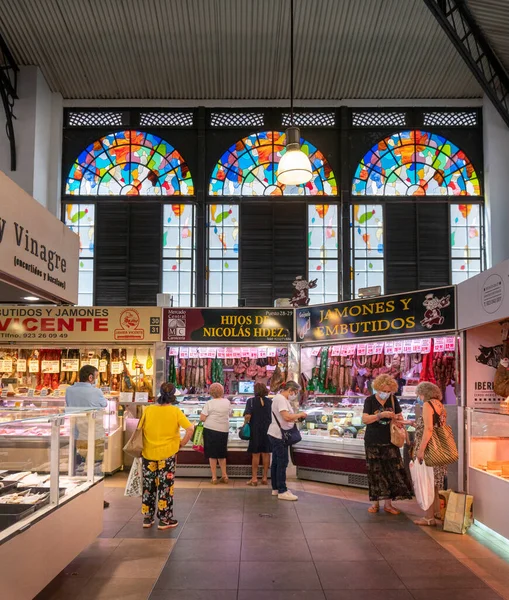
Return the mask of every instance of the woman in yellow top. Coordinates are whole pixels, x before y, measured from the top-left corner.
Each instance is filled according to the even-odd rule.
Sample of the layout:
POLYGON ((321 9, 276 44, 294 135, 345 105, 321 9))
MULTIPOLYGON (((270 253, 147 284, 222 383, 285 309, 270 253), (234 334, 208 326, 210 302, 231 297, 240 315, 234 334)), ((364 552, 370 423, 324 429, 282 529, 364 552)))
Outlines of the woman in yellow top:
POLYGON ((161 386, 161 392, 156 405, 146 407, 138 426, 143 432, 142 466, 143 476, 142 512, 144 516, 143 527, 150 528, 154 523, 157 496, 157 514, 159 521, 158 529, 163 530, 177 527, 178 521, 173 518, 173 502, 176 455, 180 448, 186 445, 193 435, 194 427, 181 410, 175 405, 175 386, 170 383, 166 383, 161 386), (180 428, 185 428, 184 438, 180 438, 180 428))

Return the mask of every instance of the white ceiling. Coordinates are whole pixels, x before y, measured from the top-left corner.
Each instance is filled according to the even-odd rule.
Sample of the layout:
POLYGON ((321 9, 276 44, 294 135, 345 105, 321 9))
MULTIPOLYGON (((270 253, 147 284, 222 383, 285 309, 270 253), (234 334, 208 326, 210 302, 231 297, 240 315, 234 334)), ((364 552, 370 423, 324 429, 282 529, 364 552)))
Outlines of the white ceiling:
MULTIPOLYGON (((51 88, 69 99, 164 99, 281 100, 289 97, 289 0, 0 0, 0 30, 19 65, 39 65, 51 88)), ((296 0, 296 97, 310 100, 432 98, 476 98, 482 95, 480 87, 422 0, 296 0)), ((507 0, 468 0, 482 12, 489 3, 494 17, 487 23, 493 32, 501 30, 496 42, 502 55, 509 59, 509 42, 502 29, 509 31, 507 11, 499 15, 497 6, 507 6, 507 0)))

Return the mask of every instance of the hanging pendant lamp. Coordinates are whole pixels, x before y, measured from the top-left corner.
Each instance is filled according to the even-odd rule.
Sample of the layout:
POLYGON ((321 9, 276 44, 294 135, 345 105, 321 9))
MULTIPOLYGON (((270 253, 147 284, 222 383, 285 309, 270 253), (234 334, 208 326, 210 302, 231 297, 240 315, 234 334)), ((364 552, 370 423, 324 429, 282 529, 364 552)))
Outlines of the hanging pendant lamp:
POLYGON ((286 131, 286 147, 278 166, 277 175, 277 179, 280 184, 289 185, 300 185, 306 183, 312 179, 312 171, 311 164, 307 155, 301 150, 300 141, 300 132, 299 128, 294 126, 294 52, 293 44, 294 40, 294 0, 290 0, 291 23, 290 38, 290 97, 291 103, 290 126, 286 131))

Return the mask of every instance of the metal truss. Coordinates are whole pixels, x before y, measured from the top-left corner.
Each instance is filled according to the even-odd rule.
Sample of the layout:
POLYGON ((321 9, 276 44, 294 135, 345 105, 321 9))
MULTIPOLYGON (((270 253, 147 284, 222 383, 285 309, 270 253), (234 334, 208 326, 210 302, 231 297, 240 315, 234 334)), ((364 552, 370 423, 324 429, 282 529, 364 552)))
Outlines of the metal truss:
POLYGON ((19 69, 14 59, 1 35, 0 36, 0 94, 4 108, 6 120, 6 132, 10 145, 11 171, 16 171, 16 155, 15 136, 13 124, 15 117, 13 112, 15 100, 18 99, 17 92, 17 78, 19 69))
POLYGON ((424 1, 469 67, 471 71, 506 123, 509 127, 509 78, 504 68, 491 48, 489 43, 474 19, 464 0, 424 0, 424 1))

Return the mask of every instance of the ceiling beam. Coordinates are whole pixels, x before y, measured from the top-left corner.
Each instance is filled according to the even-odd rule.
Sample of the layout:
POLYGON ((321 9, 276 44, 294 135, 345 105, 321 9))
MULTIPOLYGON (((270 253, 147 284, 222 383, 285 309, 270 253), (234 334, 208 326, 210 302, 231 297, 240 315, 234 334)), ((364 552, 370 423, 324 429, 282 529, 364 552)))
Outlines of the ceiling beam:
POLYGON ((504 68, 493 51, 487 39, 477 24, 472 14, 466 5, 464 0, 423 0, 458 51, 481 86, 509 128, 509 78, 504 68))
POLYGON ((19 69, 2 36, 0 34, 0 95, 3 104, 6 120, 6 132, 10 147, 11 171, 16 171, 16 153, 15 136, 13 122, 15 118, 14 113, 14 104, 16 99, 18 99, 17 92, 17 77, 19 69))

